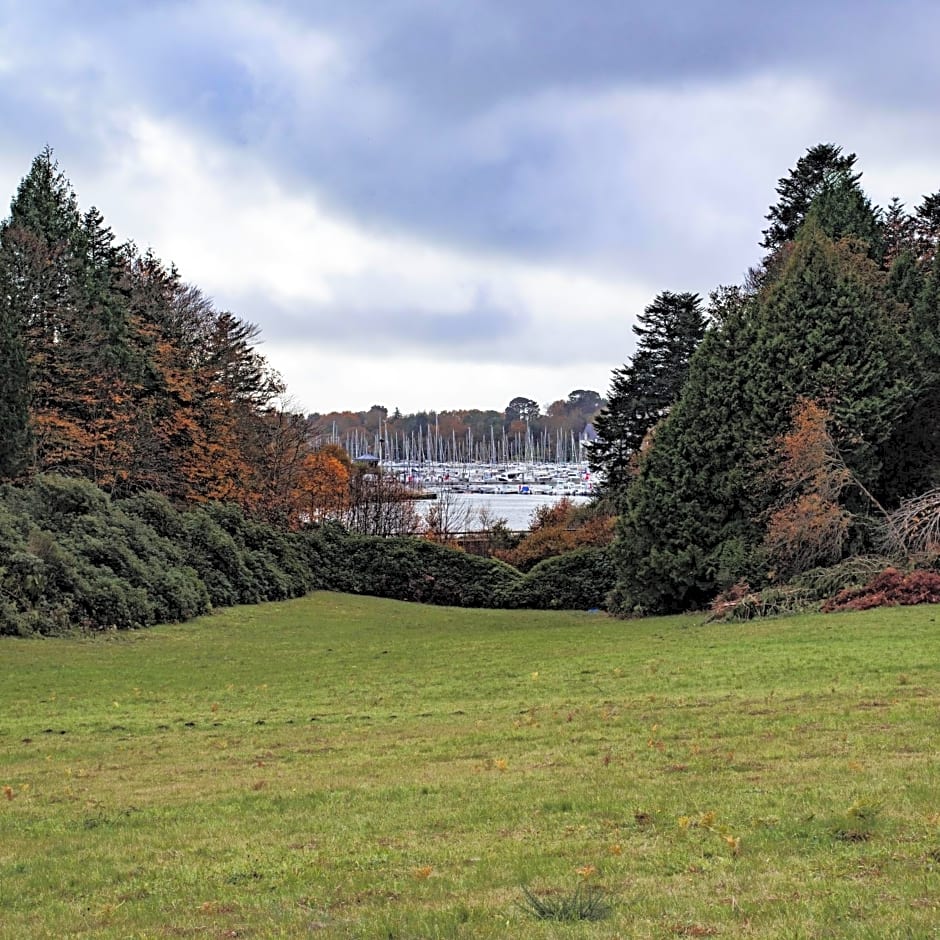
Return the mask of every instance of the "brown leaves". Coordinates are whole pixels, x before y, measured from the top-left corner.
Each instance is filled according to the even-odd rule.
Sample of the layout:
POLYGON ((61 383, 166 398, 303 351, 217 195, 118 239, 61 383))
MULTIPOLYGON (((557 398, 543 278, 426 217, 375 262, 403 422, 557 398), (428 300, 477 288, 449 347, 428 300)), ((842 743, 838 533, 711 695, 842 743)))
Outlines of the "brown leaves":
POLYGON ((793 407, 791 429, 777 440, 775 447, 775 463, 769 474, 769 482, 783 491, 782 500, 769 516, 763 545, 771 563, 784 575, 791 575, 815 566, 839 560, 854 517, 839 504, 841 494, 852 481, 852 474, 842 459, 829 431, 830 414, 817 402, 801 397, 793 407))

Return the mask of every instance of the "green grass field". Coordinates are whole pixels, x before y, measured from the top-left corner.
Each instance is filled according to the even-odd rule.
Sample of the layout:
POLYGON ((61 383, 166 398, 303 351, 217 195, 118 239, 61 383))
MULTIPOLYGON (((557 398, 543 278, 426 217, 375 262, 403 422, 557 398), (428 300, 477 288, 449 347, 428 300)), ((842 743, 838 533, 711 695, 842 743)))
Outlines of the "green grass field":
POLYGON ((322 593, 300 601, 232 610, 189 624, 95 639, 0 640, 0 938, 286 937, 637 937, 919 938, 940 936, 940 655, 936 608, 926 607, 704 627, 695 616, 621 623, 599 615, 438 609, 322 593), (523 885, 545 902, 571 895, 579 885, 602 887, 612 910, 605 921, 569 925, 538 920, 523 904, 523 885))

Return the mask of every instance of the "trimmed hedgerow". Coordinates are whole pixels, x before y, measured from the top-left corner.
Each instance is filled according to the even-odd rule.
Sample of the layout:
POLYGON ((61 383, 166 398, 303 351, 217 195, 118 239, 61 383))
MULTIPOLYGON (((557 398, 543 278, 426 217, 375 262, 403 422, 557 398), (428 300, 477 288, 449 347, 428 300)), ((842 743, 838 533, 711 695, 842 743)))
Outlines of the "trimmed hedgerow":
POLYGON ((467 607, 489 608, 502 606, 502 600, 522 577, 517 570, 495 559, 486 559, 420 539, 353 536, 345 540, 343 562, 349 573, 341 579, 338 589, 375 596, 433 604, 467 607))
POLYGON ((607 597, 614 586, 616 576, 609 550, 605 548, 582 548, 538 563, 515 585, 505 598, 505 606, 520 608, 553 609, 578 609, 585 610, 606 608, 607 597))
POLYGON ((605 549, 586 549, 543 562, 525 575, 500 560, 483 558, 417 538, 387 538, 352 535, 331 524, 295 534, 252 519, 234 504, 208 504, 179 511, 161 496, 149 493, 113 501, 88 481, 41 475, 26 487, 0 486, 0 634, 57 634, 73 629, 127 629, 189 619, 216 607, 291 598, 317 588, 434 604, 470 607, 590 608, 602 606, 613 577, 605 549))

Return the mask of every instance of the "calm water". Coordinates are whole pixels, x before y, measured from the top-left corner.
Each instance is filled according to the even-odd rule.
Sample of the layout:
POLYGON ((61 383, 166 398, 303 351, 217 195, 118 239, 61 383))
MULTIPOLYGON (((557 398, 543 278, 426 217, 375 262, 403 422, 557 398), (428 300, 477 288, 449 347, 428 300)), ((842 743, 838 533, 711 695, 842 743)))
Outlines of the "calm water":
MULTIPOLYGON (((446 498, 452 501, 453 508, 448 507, 452 519, 461 520, 460 531, 475 531, 481 528, 479 512, 484 506, 488 511, 492 520, 505 519, 509 529, 515 531, 527 530, 530 526, 534 509, 544 505, 552 505, 564 497, 547 495, 489 494, 465 493, 467 494, 449 494, 446 498), (467 520, 466 527, 462 524, 466 514, 467 520)), ((588 503, 589 497, 569 497, 573 503, 580 504, 588 503)), ((424 503, 425 511, 435 504, 432 500, 424 503)))

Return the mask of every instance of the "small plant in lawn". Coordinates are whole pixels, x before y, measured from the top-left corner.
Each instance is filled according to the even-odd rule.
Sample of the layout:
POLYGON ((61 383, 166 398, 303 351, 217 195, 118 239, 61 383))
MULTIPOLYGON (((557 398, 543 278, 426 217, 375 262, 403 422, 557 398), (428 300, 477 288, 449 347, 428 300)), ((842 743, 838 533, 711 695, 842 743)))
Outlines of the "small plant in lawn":
POLYGON ((570 893, 549 893, 538 895, 526 887, 522 886, 523 901, 519 903, 520 908, 540 920, 563 922, 588 921, 601 921, 611 914, 611 908, 602 889, 595 885, 588 885, 581 882, 570 893))
POLYGON ((846 842, 862 842, 869 841, 874 834, 881 808, 881 803, 857 798, 848 808, 843 815, 834 821, 830 828, 833 837, 839 841, 846 842))

